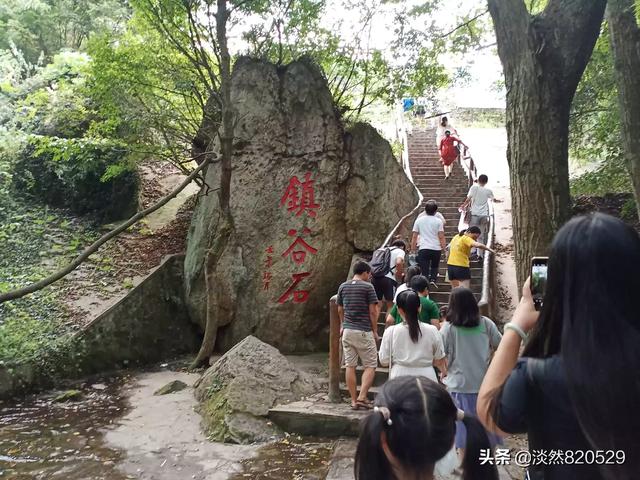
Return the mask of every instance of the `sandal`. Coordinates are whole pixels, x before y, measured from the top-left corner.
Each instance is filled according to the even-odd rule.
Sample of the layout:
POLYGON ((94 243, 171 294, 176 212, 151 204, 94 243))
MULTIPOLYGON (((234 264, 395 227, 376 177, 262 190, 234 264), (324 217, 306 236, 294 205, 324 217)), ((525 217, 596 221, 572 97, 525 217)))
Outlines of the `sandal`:
POLYGON ((356 402, 358 406, 367 409, 373 409, 373 403, 368 400, 357 400, 357 402, 356 402))
POLYGON ((360 404, 356 403, 355 405, 352 404, 350 408, 352 409, 350 410, 360 410, 361 407, 360 404))

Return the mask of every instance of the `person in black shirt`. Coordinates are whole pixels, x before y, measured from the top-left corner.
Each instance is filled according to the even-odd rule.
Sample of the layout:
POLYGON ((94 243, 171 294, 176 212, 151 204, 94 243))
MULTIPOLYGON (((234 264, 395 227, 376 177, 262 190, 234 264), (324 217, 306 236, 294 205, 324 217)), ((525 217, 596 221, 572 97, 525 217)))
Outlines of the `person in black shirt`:
POLYGON ((640 478, 640 415, 636 412, 640 401, 640 317, 636 298, 640 290, 640 238, 637 232, 616 218, 600 214, 571 219, 557 234, 552 245, 548 266, 548 281, 541 312, 535 310, 528 279, 524 286, 522 298, 510 323, 505 326, 503 338, 481 386, 477 406, 479 418, 489 430, 513 433, 528 432, 530 452, 542 460, 555 454, 555 464, 549 461, 529 467, 527 475, 531 480, 580 480, 603 479, 630 480, 640 478), (522 358, 518 359, 521 340, 526 340, 522 358))

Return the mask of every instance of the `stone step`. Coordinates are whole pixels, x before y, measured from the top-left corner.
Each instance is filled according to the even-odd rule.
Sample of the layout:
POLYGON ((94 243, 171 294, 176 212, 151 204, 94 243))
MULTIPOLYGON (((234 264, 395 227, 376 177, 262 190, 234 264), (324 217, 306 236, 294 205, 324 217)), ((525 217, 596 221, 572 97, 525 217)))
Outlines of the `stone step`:
MULTIPOLYGON (((367 398, 371 400, 375 399, 376 395, 378 394, 381 389, 381 387, 377 386, 372 386, 367 393, 367 398)), ((340 391, 343 396, 348 397, 349 397, 349 393, 346 384, 342 383, 340 383, 340 391)), ((358 383, 357 388, 358 396, 360 393, 360 383, 358 383)))
MULTIPOLYGON (((449 302, 450 292, 442 292, 430 291, 430 295, 429 295, 432 300, 438 303, 447 303, 449 302)), ((479 301, 481 297, 481 292, 474 292, 474 296, 475 296, 477 301, 479 301)))
MULTIPOLYGON (((377 366, 373 386, 382 386, 388 378, 389 374, 389 369, 385 367, 378 367, 377 366)), ((361 384, 362 376, 364 369, 361 365, 356 368, 356 375, 358 384, 361 384)), ((341 379, 344 379, 345 371, 344 365, 341 369, 341 379)))
MULTIPOLYGON (((472 268, 471 271, 471 275, 472 283, 474 279, 481 280, 482 278, 482 269, 478 268, 472 268)), ((440 277, 438 277, 444 280, 446 272, 446 267, 441 266, 439 269, 439 273, 440 277)))
POLYGON ((352 410, 349 403, 330 403, 326 401, 318 401, 305 400, 277 406, 269 410, 268 416, 274 423, 286 432, 306 436, 318 436, 319 431, 323 437, 334 438, 344 436, 355 437, 359 435, 360 421, 371 411, 365 410, 352 410))

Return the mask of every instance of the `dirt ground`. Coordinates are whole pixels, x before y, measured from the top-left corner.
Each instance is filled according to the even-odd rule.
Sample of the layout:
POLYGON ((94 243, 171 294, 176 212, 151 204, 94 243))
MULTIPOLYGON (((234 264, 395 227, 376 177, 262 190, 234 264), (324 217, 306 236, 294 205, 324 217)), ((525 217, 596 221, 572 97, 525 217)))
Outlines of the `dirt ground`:
MULTIPOLYGON (((175 198, 140 222, 105 245, 85 263, 64 279, 65 301, 73 312, 74 324, 83 325, 115 304, 132 288, 137 285, 154 269, 159 266, 166 256, 184 252, 186 245, 186 238, 198 188, 193 182, 175 198)), ((142 186, 140 202, 142 208, 147 208, 178 186, 186 178, 174 167, 165 163, 154 162, 142 165, 140 171, 142 186)), ((106 225, 104 231, 112 229, 115 225, 106 225)))

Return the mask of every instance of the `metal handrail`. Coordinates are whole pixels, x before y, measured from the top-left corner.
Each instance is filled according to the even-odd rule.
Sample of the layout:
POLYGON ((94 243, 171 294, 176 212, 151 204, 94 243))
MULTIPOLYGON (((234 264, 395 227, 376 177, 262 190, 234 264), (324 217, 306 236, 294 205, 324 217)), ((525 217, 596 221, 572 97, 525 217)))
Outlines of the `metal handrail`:
MULTIPOLYGON (((490 302, 491 288, 491 257, 492 253, 490 251, 486 251, 483 260, 483 266, 482 287, 481 298, 478 304, 481 314, 486 316, 490 314, 491 306, 490 302)), ((486 246, 492 249, 495 231, 495 217, 493 203, 489 201, 489 226, 486 246)))
MULTIPOLYGON (((491 259, 492 253, 486 250, 483 260, 482 286, 481 297, 478 304, 482 315, 489 315, 491 308, 490 300, 491 292, 491 259)), ((478 175, 476 165, 471 155, 467 155, 469 150, 465 147, 461 159, 461 164, 466 171, 469 179, 469 187, 477 181, 478 175)), ((495 216, 492 202, 489 202, 489 224, 486 244, 488 248, 493 248, 493 239, 495 232, 495 216)), ((465 214, 462 211, 460 224, 465 214)))
POLYGON ((424 198, 421 192, 415 185, 410 169, 408 150, 408 142, 407 131, 404 119, 404 114, 399 106, 398 108, 398 124, 396 133, 403 145, 402 160, 402 166, 406 175, 414 187, 415 190, 418 195, 418 202, 415 208, 410 212, 401 218, 396 225, 387 236, 383 242, 380 248, 387 246, 392 242, 394 237, 405 221, 412 216, 419 212, 424 198))

